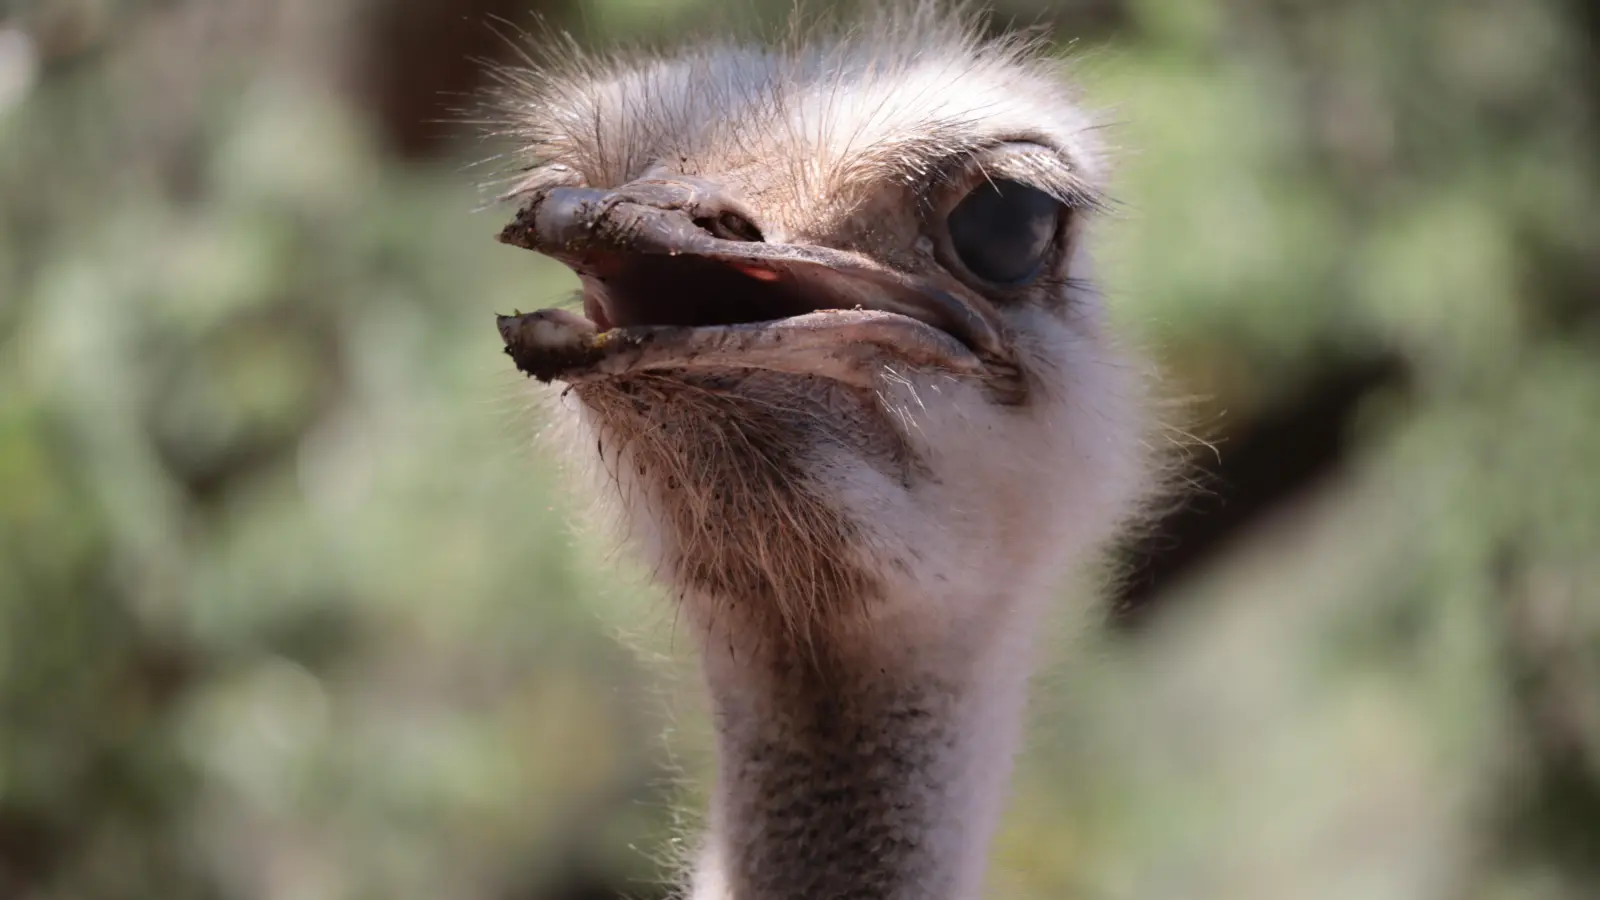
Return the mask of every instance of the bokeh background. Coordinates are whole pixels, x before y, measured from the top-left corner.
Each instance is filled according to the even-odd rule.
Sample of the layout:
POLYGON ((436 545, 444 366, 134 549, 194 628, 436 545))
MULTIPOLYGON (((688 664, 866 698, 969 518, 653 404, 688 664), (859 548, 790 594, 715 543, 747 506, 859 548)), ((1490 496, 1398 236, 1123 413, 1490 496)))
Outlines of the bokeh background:
MULTIPOLYGON (((5 0, 0 3, 0 897, 22 900, 590 900, 662 897, 705 785, 705 721, 671 616, 623 562, 569 527, 576 511, 529 440, 539 422, 499 349, 490 313, 548 302, 572 287, 564 271, 492 240, 505 210, 479 210, 498 147, 467 124, 488 60, 512 60, 535 12, 587 42, 672 39, 707 19, 715 0, 5 0)), ((1122 156, 1102 263, 1118 323, 1162 363, 1173 426, 1186 432, 1193 489, 1125 556, 1130 575, 1101 605, 1088 634, 1053 636, 1034 731, 996 858, 996 896, 1112 900, 1579 900, 1600 894, 1600 13, 1584 0, 1007 0, 996 24, 1046 22, 1068 39, 1091 97, 1109 110, 1122 156)), ((754 0, 754 16, 782 19, 786 0, 754 0)))

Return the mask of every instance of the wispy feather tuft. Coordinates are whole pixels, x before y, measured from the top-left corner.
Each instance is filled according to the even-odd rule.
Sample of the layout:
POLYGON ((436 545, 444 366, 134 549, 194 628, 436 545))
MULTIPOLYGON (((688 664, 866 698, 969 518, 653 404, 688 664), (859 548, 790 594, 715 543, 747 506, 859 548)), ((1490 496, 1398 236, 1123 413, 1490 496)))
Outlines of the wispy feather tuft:
POLYGON ((491 121, 518 149, 514 169, 502 191, 509 198, 559 182, 613 187, 660 167, 687 174, 728 174, 782 162, 790 207, 846 203, 890 180, 913 184, 936 177, 954 163, 997 143, 1027 141, 1046 149, 1025 174, 1031 182, 1078 206, 1097 199, 1102 169, 1094 122, 1085 112, 1060 60, 1039 32, 986 37, 984 15, 971 7, 919 0, 878 6, 859 22, 799 14, 777 35, 707 38, 664 49, 588 52, 560 33, 538 35, 520 64, 497 69, 491 121))

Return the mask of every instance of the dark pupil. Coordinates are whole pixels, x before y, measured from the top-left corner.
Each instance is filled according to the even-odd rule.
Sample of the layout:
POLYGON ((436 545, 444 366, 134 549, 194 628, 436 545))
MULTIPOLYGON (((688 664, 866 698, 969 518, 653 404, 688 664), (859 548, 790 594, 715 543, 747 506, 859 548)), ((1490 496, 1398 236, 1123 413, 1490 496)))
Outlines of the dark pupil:
POLYGON ((979 278, 998 284, 1015 284, 1027 281, 1037 274, 1056 234, 1061 203, 1042 191, 1015 181, 996 180, 980 185, 959 203, 947 219, 952 246, 964 265, 979 278))

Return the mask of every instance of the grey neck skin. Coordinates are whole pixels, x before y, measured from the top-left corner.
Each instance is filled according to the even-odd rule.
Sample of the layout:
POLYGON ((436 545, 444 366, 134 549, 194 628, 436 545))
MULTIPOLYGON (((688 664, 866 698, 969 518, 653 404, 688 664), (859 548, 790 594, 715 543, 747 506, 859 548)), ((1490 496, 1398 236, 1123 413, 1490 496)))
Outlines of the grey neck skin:
POLYGON ((957 666, 927 665, 929 657, 951 658, 949 654, 905 653, 895 663, 869 657, 857 665, 838 663, 825 673, 799 663, 739 664, 727 650, 705 660, 713 700, 719 764, 707 845, 693 884, 692 900, 971 900, 979 895, 988 845, 1003 801, 1021 717, 1026 666, 991 653, 961 654, 957 666))

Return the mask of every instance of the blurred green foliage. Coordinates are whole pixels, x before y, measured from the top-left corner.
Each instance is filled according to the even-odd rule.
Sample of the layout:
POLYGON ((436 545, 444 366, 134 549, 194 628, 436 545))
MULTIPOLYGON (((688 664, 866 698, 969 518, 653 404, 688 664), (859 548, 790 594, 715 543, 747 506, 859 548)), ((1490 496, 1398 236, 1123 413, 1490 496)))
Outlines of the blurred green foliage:
MULTIPOLYGON (((671 612, 582 531, 530 439, 539 423, 499 351, 488 313, 536 304, 570 287, 563 271, 492 241, 501 213, 474 214, 481 147, 464 141, 430 162, 399 158, 364 93, 381 55, 370 22, 407 4, 149 0, 29 0, 0 7, 0 896, 26 898, 513 898, 605 889, 656 895, 681 837, 679 770, 706 772, 692 676, 679 688, 649 656, 677 651, 671 612)), ((1127 0, 1055 9, 1064 35, 1087 22, 1076 70, 1116 122, 1121 208, 1104 233, 1102 270, 1123 329, 1156 352, 1186 404, 1173 423, 1215 438, 1225 459, 1231 426, 1296 406, 1330 372, 1380 359, 1398 373, 1364 395, 1339 464, 1278 504, 1161 595, 1147 628, 1059 641, 1061 662, 1041 679, 1041 724, 997 855, 996 894, 1013 897, 1574 900, 1600 895, 1600 74, 1594 13, 1558 0, 1127 0)), ((710 0, 601 0, 576 8, 546 4, 594 38, 676 31, 706 12, 710 0)), ((1029 22, 1048 6, 1015 0, 1001 10, 1029 22)))

